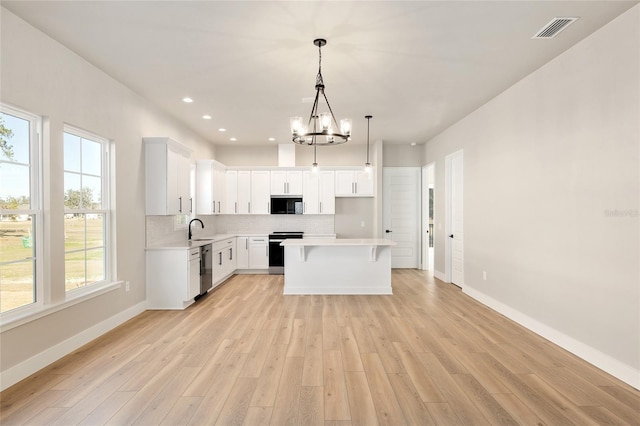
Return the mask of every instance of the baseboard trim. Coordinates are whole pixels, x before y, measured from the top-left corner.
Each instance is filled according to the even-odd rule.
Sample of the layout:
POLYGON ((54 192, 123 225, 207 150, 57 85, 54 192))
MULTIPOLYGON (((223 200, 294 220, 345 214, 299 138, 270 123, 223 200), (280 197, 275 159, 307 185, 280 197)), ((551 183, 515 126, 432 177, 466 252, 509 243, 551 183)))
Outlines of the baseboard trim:
POLYGON ((462 291, 471 297, 519 324, 539 335, 626 383, 635 388, 640 390, 640 370, 634 368, 608 355, 526 315, 519 311, 502 303, 483 293, 472 288, 466 287, 462 291))
POLYGON ((392 287, 336 287, 332 288, 318 287, 289 287, 285 286, 283 294, 286 295, 392 295, 392 287))
POLYGON ((77 334, 2 372, 0 382, 0 391, 3 391, 77 349, 127 321, 145 311, 148 305, 145 300, 77 334))
POLYGON ((447 282, 445 274, 437 270, 434 270, 434 277, 444 282, 447 282))

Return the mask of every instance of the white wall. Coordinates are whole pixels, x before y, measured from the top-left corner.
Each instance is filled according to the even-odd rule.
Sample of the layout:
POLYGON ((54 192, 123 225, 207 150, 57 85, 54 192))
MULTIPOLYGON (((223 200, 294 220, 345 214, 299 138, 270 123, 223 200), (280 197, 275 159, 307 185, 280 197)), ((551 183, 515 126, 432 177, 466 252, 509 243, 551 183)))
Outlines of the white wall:
POLYGON ((512 87, 429 142, 426 148, 425 163, 436 162, 436 216, 443 229, 436 228, 436 271, 445 272, 444 156, 464 148, 464 200, 465 276, 464 291, 638 388, 640 384, 640 300, 639 241, 640 51, 640 6, 636 6, 512 87), (487 271, 487 281, 482 280, 482 270, 487 271))
POLYGON ((213 146, 176 122, 144 99, 47 36, 3 8, 1 12, 1 101, 45 117, 49 131, 45 133, 44 150, 52 160, 44 165, 45 207, 45 226, 50 230, 46 241, 45 280, 52 289, 52 301, 64 300, 64 238, 62 230, 63 212, 62 131, 65 123, 81 128, 112 140, 115 146, 117 279, 131 281, 131 292, 125 292, 123 288, 1 333, 0 370, 3 374, 3 387, 9 378, 19 377, 23 365, 25 373, 56 354, 63 354, 66 349, 91 337, 93 330, 104 329, 106 323, 113 324, 144 307, 145 293, 144 252, 145 242, 144 181, 142 136, 169 136, 194 149, 194 157, 209 158, 214 156, 213 146))

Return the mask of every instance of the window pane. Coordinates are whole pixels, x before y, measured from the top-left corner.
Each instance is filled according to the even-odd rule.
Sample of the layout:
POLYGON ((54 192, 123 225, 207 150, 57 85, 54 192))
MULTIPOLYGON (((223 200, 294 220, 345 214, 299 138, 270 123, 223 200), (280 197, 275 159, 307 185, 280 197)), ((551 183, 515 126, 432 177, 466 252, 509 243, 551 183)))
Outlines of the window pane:
POLYGON ((32 220, 32 216, 28 215, 2 215, 0 218, 0 263, 11 262, 34 257, 34 246, 32 237, 33 233, 32 220))
POLYGON ((0 162, 0 207, 7 209, 30 209, 30 169, 28 166, 3 162, 0 162))
POLYGON ((96 282, 101 281, 105 279, 105 266, 104 249, 101 248, 97 249, 87 250, 87 274, 86 283, 89 284, 96 282))
POLYGON ((101 178, 83 175, 82 180, 82 209, 101 209, 101 178))
POLYGON ((104 214, 86 214, 86 247, 91 248, 104 247, 104 226, 105 225, 104 214))
POLYGON ((3 133, 3 138, 8 141, 0 150, 0 160, 14 161, 25 164, 29 164, 29 130, 29 121, 24 119, 20 118, 4 113, 0 115, 1 118, 0 125, 4 126, 3 133))
POLYGON ((35 261, 31 259, 20 262, 8 264, 0 265, 0 312, 5 312, 23 306, 31 304, 35 302, 34 279, 34 271, 35 261))
POLYGON ((81 184, 81 180, 80 175, 72 173, 64 173, 65 206, 65 208, 70 209, 80 209, 82 204, 81 201, 82 195, 80 190, 81 184))
POLYGON ((85 251, 78 251, 80 252, 67 253, 65 256, 65 290, 68 291, 79 288, 85 285, 85 251))
POLYGON ((66 214, 64 220, 65 242, 65 253, 74 250, 83 250, 85 247, 86 236, 85 227, 85 214, 66 214))
POLYGON ((102 147, 100 143, 85 139, 82 139, 82 173, 84 174, 101 175, 102 147))
POLYGON ((81 172, 80 163, 80 137, 68 133, 64 133, 64 170, 69 171, 77 172, 81 172))

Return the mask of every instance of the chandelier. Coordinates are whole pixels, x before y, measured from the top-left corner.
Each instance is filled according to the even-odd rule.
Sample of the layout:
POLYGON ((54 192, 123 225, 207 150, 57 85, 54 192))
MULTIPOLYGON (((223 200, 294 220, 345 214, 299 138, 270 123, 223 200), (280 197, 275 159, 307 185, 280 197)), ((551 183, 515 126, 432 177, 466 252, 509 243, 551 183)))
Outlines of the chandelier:
POLYGON ((292 137, 293 142, 299 144, 330 146, 344 143, 350 140, 352 120, 348 118, 340 120, 340 127, 337 122, 325 93, 325 87, 321 71, 321 47, 327 44, 326 39, 314 39, 313 44, 318 47, 319 55, 319 67, 315 85, 316 91, 315 98, 309 119, 305 127, 302 117, 291 117, 290 121, 292 137), (329 112, 318 113, 318 107, 321 96, 323 97, 329 112))

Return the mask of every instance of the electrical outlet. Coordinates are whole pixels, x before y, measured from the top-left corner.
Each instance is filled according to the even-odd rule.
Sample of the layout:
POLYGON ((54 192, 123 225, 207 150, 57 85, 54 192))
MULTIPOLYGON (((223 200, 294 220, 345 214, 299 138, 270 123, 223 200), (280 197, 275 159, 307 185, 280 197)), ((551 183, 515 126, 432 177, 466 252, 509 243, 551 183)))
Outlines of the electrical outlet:
POLYGON ((130 283, 131 282, 127 281, 125 283, 125 291, 128 292, 130 291, 130 283))
POLYGON ((486 271, 482 271, 483 279, 485 282, 487 279, 487 273, 486 271))

